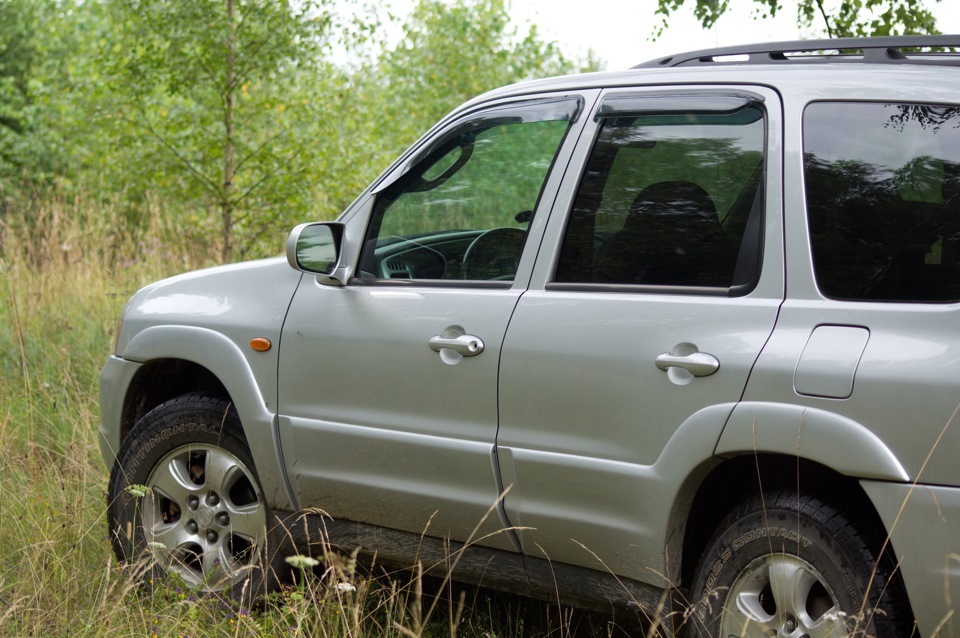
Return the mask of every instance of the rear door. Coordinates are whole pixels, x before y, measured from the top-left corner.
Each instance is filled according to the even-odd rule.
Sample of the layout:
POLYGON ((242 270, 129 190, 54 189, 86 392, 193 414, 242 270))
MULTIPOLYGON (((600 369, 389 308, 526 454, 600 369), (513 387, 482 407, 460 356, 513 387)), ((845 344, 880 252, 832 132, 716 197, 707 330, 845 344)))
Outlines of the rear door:
POLYGON ((553 213, 541 253, 555 256, 538 262, 529 291, 519 301, 505 339, 500 369, 500 424, 497 441, 508 519, 519 527, 524 552, 556 561, 613 571, 653 583, 670 575, 663 549, 671 527, 670 514, 682 481, 708 465, 726 417, 740 398, 753 365, 772 330, 782 298, 780 105, 775 93, 760 87, 691 87, 687 89, 610 90, 603 96, 573 161, 581 177, 565 184, 566 215, 553 213))

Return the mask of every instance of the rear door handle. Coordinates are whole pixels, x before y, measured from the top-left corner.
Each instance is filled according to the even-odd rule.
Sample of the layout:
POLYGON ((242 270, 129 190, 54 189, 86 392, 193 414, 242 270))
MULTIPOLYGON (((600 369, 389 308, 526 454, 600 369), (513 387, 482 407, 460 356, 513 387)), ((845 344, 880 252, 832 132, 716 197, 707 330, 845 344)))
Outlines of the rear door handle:
POLYGON ((449 349, 465 357, 475 356, 481 353, 485 347, 480 337, 464 334, 456 337, 448 338, 439 335, 430 338, 428 344, 433 351, 439 352, 443 349, 449 349))
POLYGON ((664 353, 657 356, 655 362, 657 367, 661 370, 666 371, 672 367, 678 367, 686 370, 696 377, 710 376, 718 370, 720 365, 717 358, 707 353, 699 352, 695 352, 687 355, 676 355, 669 353, 664 353))

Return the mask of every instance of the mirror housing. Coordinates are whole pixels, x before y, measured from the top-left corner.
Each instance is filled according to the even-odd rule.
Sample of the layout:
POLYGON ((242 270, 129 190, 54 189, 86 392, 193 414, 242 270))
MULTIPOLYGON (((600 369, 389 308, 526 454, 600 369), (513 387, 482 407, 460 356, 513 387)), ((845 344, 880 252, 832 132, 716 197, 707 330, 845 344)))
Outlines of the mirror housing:
POLYGON ((316 275, 319 282, 323 284, 342 286, 346 283, 336 276, 340 263, 342 239, 344 232, 344 224, 336 222, 312 222, 299 225, 292 230, 286 243, 286 254, 288 262, 293 269, 316 275))

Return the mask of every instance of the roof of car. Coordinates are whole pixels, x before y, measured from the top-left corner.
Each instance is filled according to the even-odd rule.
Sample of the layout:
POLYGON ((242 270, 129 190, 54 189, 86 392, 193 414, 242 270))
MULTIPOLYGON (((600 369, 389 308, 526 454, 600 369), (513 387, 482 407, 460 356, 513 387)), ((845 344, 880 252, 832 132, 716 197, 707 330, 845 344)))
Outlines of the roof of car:
POLYGON ((778 42, 699 50, 658 58, 624 70, 586 73, 527 81, 496 89, 470 101, 464 107, 494 99, 548 92, 580 89, 662 85, 682 83, 713 83, 764 84, 772 86, 811 84, 824 80, 827 72, 832 81, 857 85, 898 82, 927 87, 941 86, 945 77, 960 78, 960 63, 960 35, 907 36, 778 42))

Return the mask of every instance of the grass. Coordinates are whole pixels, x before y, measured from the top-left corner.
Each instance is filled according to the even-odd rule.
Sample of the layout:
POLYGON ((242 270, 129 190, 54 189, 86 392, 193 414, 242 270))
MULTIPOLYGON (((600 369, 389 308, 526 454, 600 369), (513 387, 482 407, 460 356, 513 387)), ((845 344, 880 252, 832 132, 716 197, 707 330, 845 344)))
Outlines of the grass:
POLYGON ((372 636, 396 638, 427 636, 534 636, 611 635, 606 619, 473 588, 458 588, 414 576, 376 571, 376 579, 357 572, 350 561, 301 570, 299 580, 255 609, 245 609, 213 597, 200 597, 171 578, 141 585, 137 566, 119 566, 108 544, 105 522, 107 473, 97 449, 98 375, 109 350, 116 320, 127 298, 142 285, 168 275, 209 265, 219 250, 165 214, 159 202, 149 202, 145 214, 133 225, 114 203, 83 197, 68 199, 50 195, 21 208, 8 208, 0 220, 0 459, 0 546, 7 549, 0 557, 0 633, 4 636, 372 636))
POLYGON ((42 198, 24 208, 0 209, 0 547, 8 549, 0 555, 0 636, 188 636, 193 637, 286 636, 414 638, 440 636, 484 637, 537 636, 623 636, 635 629, 616 626, 611 619, 483 590, 420 577, 417 569, 396 573, 375 566, 364 572, 348 556, 313 567, 303 566, 296 581, 252 610, 212 596, 200 597, 174 578, 143 583, 143 565, 119 566, 110 549, 105 524, 107 471, 97 450, 98 380, 123 303, 142 285, 169 275, 210 265, 220 249, 165 212, 159 202, 151 201, 135 224, 112 202, 80 197, 67 200, 53 196, 42 198))

